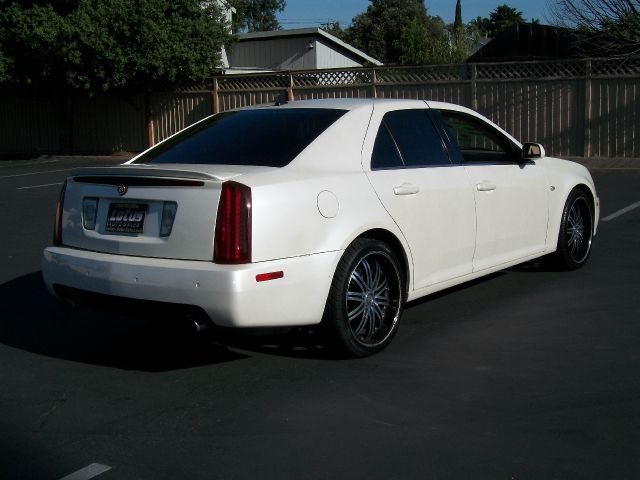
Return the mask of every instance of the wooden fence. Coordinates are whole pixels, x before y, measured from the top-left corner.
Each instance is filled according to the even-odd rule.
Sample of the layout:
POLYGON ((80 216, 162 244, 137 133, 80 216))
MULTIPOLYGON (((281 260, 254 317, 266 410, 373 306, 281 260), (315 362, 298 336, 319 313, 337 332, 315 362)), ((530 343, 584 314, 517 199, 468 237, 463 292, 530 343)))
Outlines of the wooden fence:
MULTIPOLYGON (((378 98, 428 99, 462 104, 479 111, 521 140, 542 142, 550 154, 558 156, 640 158, 640 58, 626 60, 594 59, 563 61, 492 63, 414 67, 379 67, 266 73, 245 75, 226 75, 213 78, 207 85, 175 92, 155 92, 150 94, 106 95, 89 98, 79 97, 73 102, 72 123, 66 149, 74 153, 106 153, 114 151, 139 151, 210 114, 236 108, 288 99, 345 98, 361 97, 378 98)), ((61 149, 60 139, 65 138, 60 126, 61 102, 53 95, 45 99, 38 95, 6 97, 0 92, 0 153, 52 153, 61 149)))

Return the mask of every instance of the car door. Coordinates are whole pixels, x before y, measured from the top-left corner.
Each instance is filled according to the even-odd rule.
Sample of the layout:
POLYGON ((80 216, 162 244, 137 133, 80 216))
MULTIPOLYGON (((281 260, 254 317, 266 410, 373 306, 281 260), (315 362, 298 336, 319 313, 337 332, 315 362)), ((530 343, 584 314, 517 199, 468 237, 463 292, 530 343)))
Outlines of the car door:
POLYGON ((369 146, 365 145, 365 167, 368 177, 380 200, 403 234, 410 248, 413 264, 413 288, 416 290, 470 273, 475 243, 475 216, 473 191, 463 168, 452 166, 442 138, 434 126, 425 108, 411 108, 386 112, 375 108, 368 137, 369 146))
POLYGON ((544 169, 533 161, 523 161, 518 147, 506 136, 491 124, 481 118, 464 112, 440 110, 445 130, 452 143, 452 150, 464 166, 472 184, 476 202, 477 222, 476 249, 473 262, 473 271, 479 271, 545 251, 548 216, 548 187, 544 169))

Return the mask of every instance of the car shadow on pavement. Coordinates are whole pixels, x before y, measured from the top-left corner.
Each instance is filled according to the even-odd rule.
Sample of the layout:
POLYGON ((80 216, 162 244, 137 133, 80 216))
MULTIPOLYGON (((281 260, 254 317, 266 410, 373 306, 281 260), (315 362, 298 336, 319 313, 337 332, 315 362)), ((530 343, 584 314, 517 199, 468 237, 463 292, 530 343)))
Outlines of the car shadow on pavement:
POLYGON ((173 318, 143 319, 85 309, 70 309, 61 301, 51 296, 44 285, 40 272, 33 272, 0 285, 0 297, 2 304, 2 316, 0 320, 0 343, 37 354, 73 361, 138 371, 159 372, 240 360, 249 357, 212 341, 210 337, 194 335, 184 327, 183 321, 173 318))
POLYGON ((246 332, 241 330, 227 329, 215 329, 210 332, 211 338, 217 343, 244 351, 291 358, 322 360, 333 360, 345 358, 342 354, 328 347, 329 344, 321 328, 317 327, 305 327, 289 329, 264 329, 263 331, 256 329, 246 332))

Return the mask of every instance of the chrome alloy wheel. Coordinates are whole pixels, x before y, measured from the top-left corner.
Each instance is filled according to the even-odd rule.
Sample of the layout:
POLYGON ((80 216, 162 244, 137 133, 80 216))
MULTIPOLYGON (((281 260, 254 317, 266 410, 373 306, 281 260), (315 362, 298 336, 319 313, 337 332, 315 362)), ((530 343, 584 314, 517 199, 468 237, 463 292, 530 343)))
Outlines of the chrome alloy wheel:
POLYGON ((346 297, 346 305, 349 328, 354 339, 364 346, 373 347, 380 345, 392 334, 399 318, 401 303, 401 286, 400 273, 397 267, 390 257, 385 252, 372 252, 362 258, 351 273, 347 286, 346 297))
POLYGON ((565 232, 568 250, 569 254, 574 262, 581 263, 585 260, 589 253, 591 244, 592 228, 591 210, 584 197, 577 197, 573 203, 568 214, 567 219, 565 232))

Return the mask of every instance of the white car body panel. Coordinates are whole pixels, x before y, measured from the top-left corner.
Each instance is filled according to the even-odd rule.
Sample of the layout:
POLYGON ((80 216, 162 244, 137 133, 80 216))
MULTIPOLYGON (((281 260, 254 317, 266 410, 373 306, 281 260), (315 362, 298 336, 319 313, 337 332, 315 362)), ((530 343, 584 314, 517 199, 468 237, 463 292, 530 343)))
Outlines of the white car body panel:
POLYGON ((594 237, 596 234, 600 216, 600 206, 593 180, 588 170, 583 166, 577 163, 561 159, 550 157, 546 157, 537 161, 540 165, 544 166, 547 172, 547 180, 549 184, 550 193, 549 212, 549 231, 547 243, 547 253, 556 251, 562 213, 566 199, 573 188, 580 185, 587 187, 595 201, 594 216, 594 237))
POLYGON ((463 167, 467 173, 472 184, 476 201, 477 231, 473 270, 480 271, 501 264, 545 251, 546 245, 548 214, 548 188, 544 168, 532 162, 523 166, 515 164, 499 165, 467 165, 463 167))
POLYGON ((362 152, 363 167, 382 204, 398 226, 409 247, 413 265, 413 272, 411 289, 419 289, 471 273, 476 233, 474 197, 464 168, 448 166, 436 167, 371 170, 369 164, 379 126, 385 113, 398 109, 425 109, 426 103, 407 101, 376 105, 362 152), (418 189, 415 194, 399 195, 393 190, 399 187, 418 189))
MULTIPOLYGON (((55 293, 57 285, 107 295, 199 306, 217 325, 241 327, 265 327, 319 324, 338 262, 347 247, 361 235, 382 235, 393 241, 397 256, 407 262, 407 299, 412 300, 556 250, 562 210, 570 191, 578 185, 589 190, 595 200, 594 234, 599 216, 599 205, 590 173, 580 164, 547 157, 523 165, 453 165, 437 167, 371 170, 370 160, 378 128, 385 112, 404 109, 431 108, 455 110, 489 121, 468 108, 436 102, 367 99, 293 102, 276 108, 320 108, 349 110, 305 148, 289 165, 281 168, 230 165, 134 164, 136 158, 117 168, 76 169, 70 176, 64 201, 62 245, 44 250, 43 275, 48 288, 55 293), (251 264, 220 265, 213 262, 215 224, 222 183, 231 180, 251 188, 252 204, 251 264), (110 202, 137 201, 149 204, 144 234, 113 235, 100 230, 88 231, 82 227, 81 203, 84 197, 100 197, 97 223, 102 226, 110 202), (74 177, 105 175, 202 181, 201 187, 131 186, 125 197, 118 195, 114 186, 72 182, 74 177), (179 205, 171 236, 162 239, 157 235, 162 202, 175 202, 179 205), (410 184, 420 190, 414 195, 394 195, 394 187, 410 184), (262 282, 255 281, 258 274, 283 271, 283 278, 262 282), (485 182, 497 188, 479 191, 477 185, 485 182)), ((517 146, 522 145, 502 129, 498 129, 517 146)))
POLYGON ((328 291, 341 252, 334 252, 242 265, 219 265, 209 262, 163 259, 107 254, 60 247, 49 247, 44 252, 43 277, 50 291, 56 295, 53 284, 59 284, 72 288, 116 296, 176 304, 199 306, 218 326, 229 327, 290 326, 317 324, 323 313, 326 299, 320 292, 328 291), (274 271, 285 271, 283 278, 267 282, 256 282, 256 275, 274 271))

